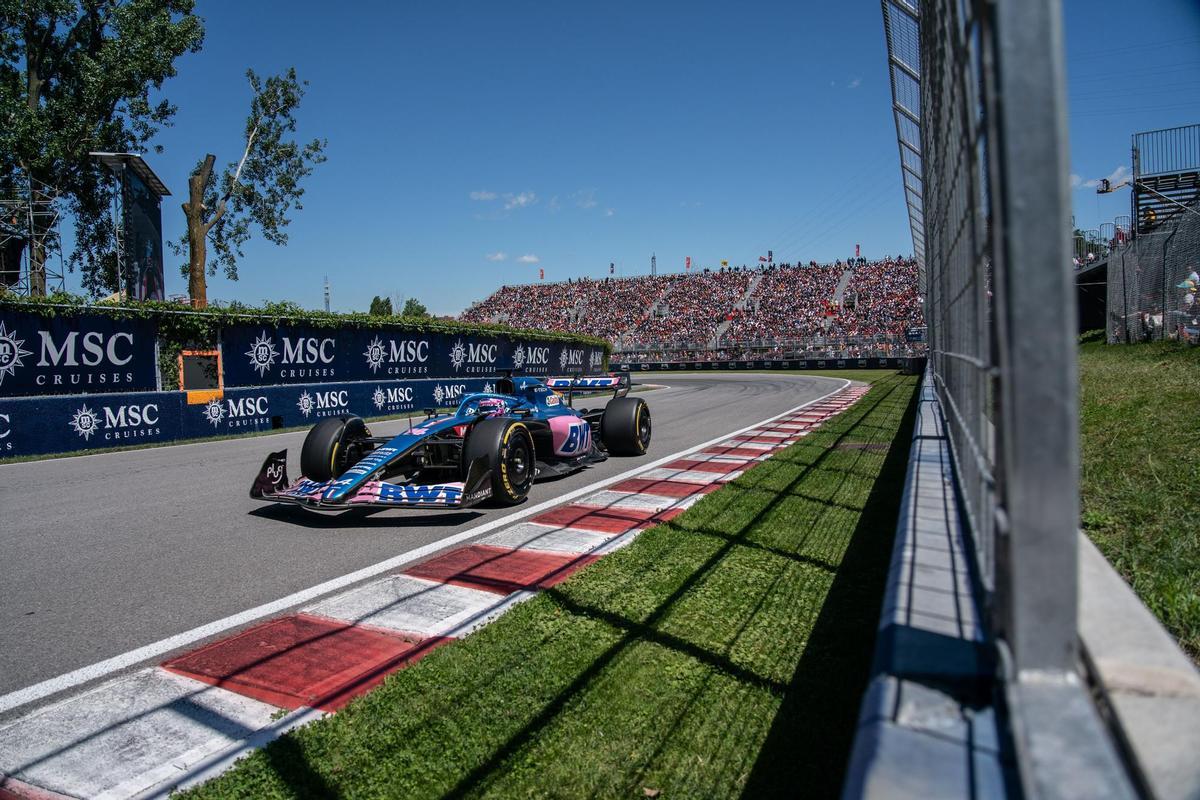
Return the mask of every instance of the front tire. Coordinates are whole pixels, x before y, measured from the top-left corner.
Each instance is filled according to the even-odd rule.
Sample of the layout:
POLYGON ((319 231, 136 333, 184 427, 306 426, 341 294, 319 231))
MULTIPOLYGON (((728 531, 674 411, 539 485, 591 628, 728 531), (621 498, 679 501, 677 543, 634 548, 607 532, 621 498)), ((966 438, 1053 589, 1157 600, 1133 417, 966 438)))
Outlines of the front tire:
POLYGON ((639 456, 645 454, 649 445, 652 431, 650 414, 648 406, 641 398, 622 397, 610 401, 601 417, 600 428, 600 437, 609 453, 621 456, 639 456))
POLYGON ((314 426, 307 435, 301 450, 300 464, 302 475, 310 480, 324 482, 341 475, 351 464, 365 454, 359 442, 369 437, 370 433, 362 419, 356 416, 343 416, 336 418, 323 419, 314 426))
POLYGON ((482 420, 471 430, 463 449, 463 474, 465 475, 476 458, 485 458, 492 484, 492 497, 507 506, 519 503, 525 499, 533 483, 536 467, 533 438, 527 426, 522 422, 512 419, 496 418, 482 420))

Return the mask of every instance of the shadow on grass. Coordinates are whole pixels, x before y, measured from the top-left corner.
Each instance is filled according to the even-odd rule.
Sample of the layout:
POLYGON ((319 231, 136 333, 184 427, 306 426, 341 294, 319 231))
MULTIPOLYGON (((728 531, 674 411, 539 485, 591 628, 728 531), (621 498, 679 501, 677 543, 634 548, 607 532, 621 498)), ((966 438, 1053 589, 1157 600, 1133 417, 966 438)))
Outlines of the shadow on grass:
POLYGON ((757 523, 837 451, 837 444, 850 437, 874 411, 904 385, 899 382, 883 388, 859 414, 857 419, 793 479, 788 487, 766 502, 762 510, 738 532, 719 536, 723 543, 640 623, 576 603, 559 591, 547 590, 560 606, 576 615, 600 618, 624 634, 484 761, 465 773, 442 799, 469 797, 503 768, 506 762, 539 736, 622 652, 645 640, 678 650, 745 683, 783 692, 785 699, 751 775, 744 797, 810 794, 814 775, 824 782, 820 795, 835 795, 847 760, 860 698, 866 684, 878 612, 899 507, 900 495, 916 405, 915 391, 906 406, 893 447, 872 490, 840 566, 820 565, 837 574, 804 654, 790 682, 782 687, 736 666, 725 653, 712 653, 657 629, 670 610, 737 548, 752 543, 746 538, 757 523))
POLYGON ((775 796, 838 797, 858 718, 860 702, 869 677, 881 601, 890 560, 918 399, 914 391, 888 455, 867 500, 797 667, 786 689, 784 699, 743 791, 744 799, 775 796))

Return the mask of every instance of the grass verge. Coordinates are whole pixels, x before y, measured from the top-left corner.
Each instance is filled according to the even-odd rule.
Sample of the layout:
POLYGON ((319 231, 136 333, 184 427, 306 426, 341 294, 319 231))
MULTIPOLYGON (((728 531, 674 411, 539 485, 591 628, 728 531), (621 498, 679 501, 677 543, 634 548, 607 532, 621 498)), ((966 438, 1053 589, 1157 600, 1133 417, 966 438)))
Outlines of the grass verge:
POLYGON ((1200 499, 1200 425, 1200 349, 1168 342, 1106 346, 1102 334, 1083 337, 1079 353, 1081 396, 1081 494, 1083 526, 1095 543, 1196 662, 1200 662, 1200 499))
POLYGON ((664 797, 837 796, 869 667, 906 463, 917 379, 891 375, 837 419, 665 524, 644 532, 631 546, 605 558, 462 641, 437 650, 332 717, 300 729, 255 752, 221 777, 185 794, 187 798, 334 797, 642 797, 644 789, 660 789, 664 797))

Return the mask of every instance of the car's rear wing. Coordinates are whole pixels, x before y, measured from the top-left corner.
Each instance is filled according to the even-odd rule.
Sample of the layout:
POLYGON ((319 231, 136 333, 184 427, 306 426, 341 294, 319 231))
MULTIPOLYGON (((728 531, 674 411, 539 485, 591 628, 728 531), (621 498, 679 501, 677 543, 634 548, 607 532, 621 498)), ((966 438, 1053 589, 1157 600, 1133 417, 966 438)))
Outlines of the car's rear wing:
POLYGON ((614 398, 623 397, 628 394, 632 386, 630 375, 627 371, 601 376, 585 376, 578 374, 567 377, 553 377, 545 379, 546 385, 550 388, 566 394, 568 406, 573 405, 573 397, 576 392, 583 391, 605 391, 612 390, 614 398))

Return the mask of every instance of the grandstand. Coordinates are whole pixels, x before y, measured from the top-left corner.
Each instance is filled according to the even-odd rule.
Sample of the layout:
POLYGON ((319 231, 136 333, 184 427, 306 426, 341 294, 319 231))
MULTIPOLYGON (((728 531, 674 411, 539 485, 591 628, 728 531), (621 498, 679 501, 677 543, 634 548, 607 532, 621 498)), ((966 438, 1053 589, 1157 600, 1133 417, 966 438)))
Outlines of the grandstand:
POLYGON ((826 352, 832 354, 912 354, 905 333, 924 324, 915 259, 886 257, 872 262, 862 258, 830 264, 768 264, 755 269, 740 268, 701 271, 694 274, 654 275, 504 286, 465 311, 463 321, 513 324, 520 327, 594 335, 612 341, 615 351, 636 360, 672 353, 689 360, 723 360, 741 358, 748 352, 763 353, 826 352))

